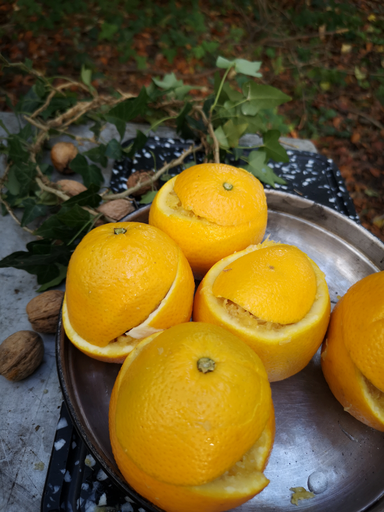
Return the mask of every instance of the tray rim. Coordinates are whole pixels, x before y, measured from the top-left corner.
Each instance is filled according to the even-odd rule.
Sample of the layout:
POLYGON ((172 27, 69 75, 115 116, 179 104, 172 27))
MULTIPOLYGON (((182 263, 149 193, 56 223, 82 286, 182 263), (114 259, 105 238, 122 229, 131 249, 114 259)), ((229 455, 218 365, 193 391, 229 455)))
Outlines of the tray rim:
MULTIPOLYGON (((311 223, 323 228, 325 222, 328 231, 351 245, 367 258, 379 271, 384 269, 384 243, 363 227, 345 215, 324 205, 318 203, 312 200, 281 191, 265 190, 268 206, 268 210, 281 212, 311 223), (368 251, 361 248, 356 248, 350 240, 350 235, 354 232, 371 243, 367 245, 368 251), (339 222, 333 222, 328 227, 326 220, 333 217, 339 222), (303 212, 303 219, 297 214, 303 212)), ((62 364, 64 347, 63 340, 65 334, 62 322, 61 309, 56 334, 56 363, 59 381, 63 396, 73 423, 81 438, 108 476, 129 496, 150 511, 157 512, 164 511, 141 496, 123 479, 122 475, 115 472, 105 461, 87 434, 85 427, 80 419, 72 402, 65 376, 65 371, 62 364)), ((131 221, 135 222, 149 211, 150 205, 147 205, 134 211, 118 222, 124 222, 131 221)), ((373 501, 365 505, 360 512, 367 510, 381 501, 384 496, 384 487, 383 492, 373 501)))

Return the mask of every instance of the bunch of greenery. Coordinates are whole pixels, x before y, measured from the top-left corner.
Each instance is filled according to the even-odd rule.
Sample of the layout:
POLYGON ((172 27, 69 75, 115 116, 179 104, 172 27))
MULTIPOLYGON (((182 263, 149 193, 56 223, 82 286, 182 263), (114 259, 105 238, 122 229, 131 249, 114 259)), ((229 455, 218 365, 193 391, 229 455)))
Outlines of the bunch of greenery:
MULTIPOLYGON (((219 57, 216 64, 218 68, 214 81, 214 92, 206 98, 198 98, 188 95, 194 87, 186 85, 173 74, 166 75, 162 80, 154 79, 149 87, 143 87, 137 96, 115 92, 111 95, 99 95, 92 83, 91 71, 83 68, 80 82, 62 78, 58 86, 56 78, 46 78, 32 68, 31 62, 12 64, 0 56, 3 66, 13 67, 36 76, 35 84, 13 109, 21 122, 19 133, 13 134, 1 123, 6 134, 0 146, 0 152, 6 156, 6 168, 0 180, 0 199, 3 215, 10 214, 21 228, 35 235, 37 239, 27 244, 26 251, 15 252, 0 261, 0 267, 15 267, 36 275, 40 292, 60 284, 65 277, 69 259, 77 244, 102 216, 107 223, 112 220, 97 210, 100 204, 122 197, 128 198, 140 188, 167 176, 167 170, 182 164, 187 156, 198 151, 204 151, 206 161, 225 162, 231 154, 250 172, 262 181, 273 186, 284 181, 275 174, 267 162, 271 159, 286 162, 289 158, 279 142, 280 132, 271 126, 266 115, 291 98, 275 88, 258 83, 260 63, 238 59, 231 61, 219 57), (180 137, 194 141, 190 148, 175 160, 168 162, 146 181, 115 195, 104 184, 101 169, 107 165, 108 159, 134 158, 136 152, 145 146, 149 133, 163 124, 174 128, 180 137), (69 165, 73 171, 80 174, 87 190, 73 197, 66 195, 51 179, 53 167, 43 162, 51 139, 65 134, 79 143, 85 140, 71 133, 71 127, 76 124, 90 122, 94 137, 86 140, 94 144, 93 148, 75 157, 69 165), (137 130, 136 137, 130 145, 122 145, 127 122, 149 122, 147 133, 137 130), (258 148, 241 147, 238 140, 246 133, 261 135, 263 142, 258 148), (112 123, 120 136, 105 143, 100 136, 105 123, 112 123), (39 222, 37 229, 29 228, 39 222)), ((149 203, 155 195, 154 190, 142 196, 141 201, 149 203)))

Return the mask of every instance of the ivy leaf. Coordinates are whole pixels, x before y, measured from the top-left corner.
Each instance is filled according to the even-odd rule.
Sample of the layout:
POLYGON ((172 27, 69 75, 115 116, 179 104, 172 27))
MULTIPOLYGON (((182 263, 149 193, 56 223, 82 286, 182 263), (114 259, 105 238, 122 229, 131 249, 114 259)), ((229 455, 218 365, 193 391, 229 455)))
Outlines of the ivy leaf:
POLYGON ((222 126, 219 126, 214 132, 217 139, 219 143, 220 147, 221 147, 224 149, 229 149, 229 147, 230 147, 226 136, 222 126))
POLYGON ((185 139, 194 139, 195 135, 188 123, 188 115, 192 108, 192 103, 187 102, 179 114, 176 119, 176 132, 181 135, 185 139))
POLYGON ((69 166, 74 172, 78 173, 82 176, 84 185, 88 188, 91 184, 95 184, 99 187, 103 184, 104 180, 103 176, 99 167, 93 164, 89 165, 85 157, 81 154, 77 154, 77 156, 70 162, 69 166))
POLYGON ((83 83, 89 87, 91 87, 92 70, 91 69, 87 69, 83 63, 81 70, 81 79, 83 83))
POLYGON ((32 86, 24 97, 19 102, 16 106, 16 112, 20 114, 28 114, 32 113, 40 107, 43 103, 43 101, 38 95, 32 86))
POLYGON ((138 116, 145 114, 149 97, 144 86, 137 97, 133 99, 129 99, 122 102, 111 109, 107 115, 105 115, 105 119, 115 125, 119 133, 121 138, 123 138, 125 131, 125 125, 138 116))
POLYGON ((136 137, 133 142, 129 147, 129 149, 127 148, 122 151, 126 152, 127 156, 132 159, 133 159, 136 153, 142 149, 145 145, 148 139, 148 138, 142 131, 138 130, 137 129, 136 136, 136 137), (128 149, 128 151, 125 150, 128 149))
POLYGON ((270 130, 265 133, 263 137, 264 147, 266 151, 268 157, 276 161, 289 162, 289 158, 286 151, 279 142, 280 132, 277 130, 270 130))
POLYGON ((140 202, 142 204, 150 204, 153 200, 155 197, 157 193, 157 191, 153 190, 154 191, 149 191, 142 196, 140 202))
POLYGON ((251 62, 244 59, 239 58, 235 60, 235 68, 236 72, 241 73, 248 76, 258 77, 262 77, 262 74, 258 72, 261 66, 261 62, 251 62))
POLYGON ((230 147, 234 147, 238 146, 239 139, 245 132, 247 128, 248 124, 246 123, 237 124, 230 118, 223 126, 223 130, 227 140, 230 147))
POLYGON ((97 207, 100 203, 102 198, 98 193, 99 188, 96 184, 91 184, 86 191, 80 193, 74 196, 63 203, 62 208, 66 208, 71 207, 75 205, 84 206, 88 206, 93 208, 97 207))
POLYGON ((0 125, 7 134, 8 135, 10 135, 10 133, 4 122, 0 119, 0 125))
POLYGON ((274 108, 292 99, 289 96, 280 91, 280 90, 268 85, 263 85, 257 84, 252 81, 247 81, 243 86, 243 94, 249 101, 256 100, 252 102, 252 105, 259 105, 255 102, 258 101, 260 106, 258 110, 263 109, 274 108))
POLYGON ((8 139, 8 155, 9 159, 13 162, 27 162, 29 159, 29 154, 24 147, 22 143, 22 139, 16 135, 11 135, 8 139))
POLYGON ((233 67, 237 73, 245 74, 245 75, 249 76, 258 77, 263 76, 258 72, 261 66, 261 62, 254 62, 248 61, 244 59, 236 59, 231 61, 219 56, 216 62, 216 66, 223 69, 227 69, 233 67))
POLYGON ((48 213, 48 209, 46 205, 41 204, 37 204, 33 198, 25 198, 22 204, 24 207, 24 212, 21 221, 21 227, 25 226, 37 218, 45 215, 48 213))
POLYGON ((240 92, 231 87, 229 83, 225 82, 223 86, 223 90, 227 93, 228 99, 236 103, 243 100, 244 98, 243 94, 240 92))
POLYGON ((107 167, 108 161, 106 154, 106 145, 102 144, 99 145, 83 153, 82 154, 87 157, 94 162, 99 164, 103 167, 107 167))
POLYGON ((64 242, 68 242, 73 239, 76 234, 78 230, 74 230, 63 223, 58 216, 58 214, 55 214, 45 220, 42 224, 34 233, 36 236, 40 236, 45 239, 52 240, 60 240, 64 242))
POLYGON ((165 75, 163 80, 161 80, 154 78, 152 79, 155 84, 160 88, 166 90, 170 90, 175 89, 184 85, 182 80, 178 80, 173 72, 169 74, 165 75))
POLYGON ((275 183, 284 184, 286 183, 284 179, 281 178, 276 175, 271 167, 267 165, 266 160, 267 160, 267 156, 266 152, 262 150, 252 151, 249 155, 249 165, 244 168, 248 171, 261 181, 275 187, 275 183))
POLYGON ((122 149, 121 145, 117 140, 113 138, 108 143, 106 147, 105 153, 105 157, 106 156, 112 159, 119 160, 121 159, 122 155, 122 149))
POLYGON ((64 225, 70 228, 78 229, 90 222, 93 219, 90 213, 77 204, 76 204, 69 208, 62 209, 59 213, 55 215, 64 225))
POLYGON ((44 274, 44 276, 40 274, 38 279, 38 283, 43 285, 38 288, 37 292, 41 292, 45 291, 50 288, 57 286, 66 278, 67 271, 67 267, 59 264, 54 265, 58 270, 56 277, 52 277, 52 274, 44 274), (51 279, 48 282, 47 279, 51 279))
POLYGON ((7 185, 8 190, 10 191, 12 195, 24 197, 27 196, 30 190, 34 185, 34 180, 36 173, 36 166, 31 161, 26 163, 18 163, 12 166, 9 171, 7 185))

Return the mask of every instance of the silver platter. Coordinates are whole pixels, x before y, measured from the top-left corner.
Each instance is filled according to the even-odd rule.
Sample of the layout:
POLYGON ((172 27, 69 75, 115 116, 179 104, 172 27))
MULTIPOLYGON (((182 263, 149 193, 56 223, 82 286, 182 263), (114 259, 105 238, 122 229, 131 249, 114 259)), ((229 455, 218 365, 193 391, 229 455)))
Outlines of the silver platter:
MULTIPOLYGON (((265 474, 270 480, 269 486, 258 496, 236 509, 239 512, 292 512, 296 507, 290 503, 292 487, 308 487, 308 477, 316 470, 326 475, 328 482, 326 491, 312 499, 300 501, 297 508, 301 511, 322 512, 382 512, 384 508, 384 434, 365 426, 346 413, 331 393, 322 375, 319 351, 304 370, 289 379, 271 384, 276 414, 276 435, 274 447, 265 474)), ((384 244, 367 231, 348 218, 328 208, 297 196, 275 191, 266 191, 269 211, 267 234, 273 240, 295 245, 308 254, 325 273, 333 306, 353 283, 368 275, 384 269, 384 244)), ((58 370, 62 390, 73 420, 82 438, 108 475, 147 511, 159 510, 139 496, 124 481, 113 459, 108 435, 108 410, 110 394, 120 366, 100 362, 89 358, 77 350, 68 340, 60 322, 57 339, 58 370)), ((130 215, 125 220, 147 222, 149 206, 130 215)))

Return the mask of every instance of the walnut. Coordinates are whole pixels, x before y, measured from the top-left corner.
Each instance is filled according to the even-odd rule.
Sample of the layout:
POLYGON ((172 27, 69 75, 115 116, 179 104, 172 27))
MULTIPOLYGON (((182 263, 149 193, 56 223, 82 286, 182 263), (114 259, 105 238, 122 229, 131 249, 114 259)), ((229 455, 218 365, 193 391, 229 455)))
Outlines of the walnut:
POLYGON ((136 209, 129 200, 121 198, 106 202, 99 206, 96 210, 102 213, 114 220, 118 221, 136 209))
POLYGON ((74 180, 64 179, 62 180, 58 180, 57 183, 62 191, 69 196, 72 197, 81 193, 82 192, 86 191, 87 189, 83 184, 74 180))
POLYGON ((36 332, 23 330, 15 333, 4 340, 0 347, 0 374, 9 380, 14 381, 19 381, 31 375, 39 366, 43 360, 44 350, 44 345, 40 336, 36 332))
POLYGON ((26 306, 26 310, 30 322, 34 330, 43 333, 55 333, 57 328, 58 319, 61 305, 64 296, 64 292, 59 290, 50 290, 33 298, 26 306))
POLYGON ((53 165, 57 171, 63 174, 72 174, 75 172, 68 167, 71 161, 77 156, 78 150, 74 144, 65 142, 59 142, 54 145, 51 150, 51 159, 53 165))
MULTIPOLYGON (((134 172, 130 175, 127 181, 127 189, 134 187, 138 183, 142 183, 148 180, 154 176, 155 172, 152 170, 142 170, 134 172)), ((132 194, 135 197, 140 196, 153 189, 154 184, 148 184, 132 194)))

